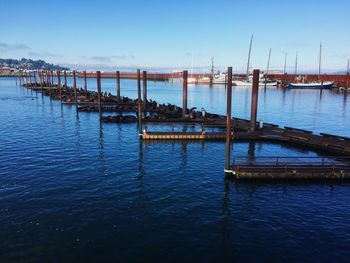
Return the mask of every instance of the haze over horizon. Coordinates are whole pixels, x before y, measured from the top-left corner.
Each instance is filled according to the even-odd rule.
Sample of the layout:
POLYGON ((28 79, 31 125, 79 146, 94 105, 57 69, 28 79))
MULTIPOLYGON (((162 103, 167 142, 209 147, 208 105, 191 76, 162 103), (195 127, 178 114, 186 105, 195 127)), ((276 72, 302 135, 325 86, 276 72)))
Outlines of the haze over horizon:
POLYGON ((61 0, 59 5, 49 2, 20 0, 16 2, 5 0, 1 3, 0 13, 2 18, 0 48, 0 57, 19 59, 23 57, 43 60, 78 69, 113 68, 117 67, 132 68, 138 67, 160 69, 209 68, 213 57, 218 68, 224 68, 232 65, 235 71, 241 72, 245 70, 250 38, 254 33, 251 67, 265 69, 270 47, 272 50, 270 70, 282 70, 284 63, 284 55, 288 53, 287 68, 290 72, 294 68, 296 51, 298 54, 298 68, 302 71, 318 71, 319 45, 322 41, 322 71, 344 71, 350 52, 350 35, 346 33, 350 24, 347 19, 350 3, 344 0, 303 1, 297 0, 292 3, 278 1, 225 1, 194 1, 190 3, 182 0, 174 2, 154 1, 146 4, 139 0, 131 2, 102 0, 98 2, 61 0))

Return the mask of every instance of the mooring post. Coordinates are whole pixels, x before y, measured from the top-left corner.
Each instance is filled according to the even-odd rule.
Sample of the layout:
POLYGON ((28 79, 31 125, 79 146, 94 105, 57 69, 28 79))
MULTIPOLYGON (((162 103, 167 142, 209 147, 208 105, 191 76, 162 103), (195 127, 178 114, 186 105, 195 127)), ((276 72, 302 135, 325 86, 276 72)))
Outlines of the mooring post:
POLYGON ((119 103, 121 101, 120 92, 120 72, 118 71, 116 71, 116 83, 117 95, 117 99, 119 103))
POLYGON ((100 71, 96 71, 97 86, 98 92, 98 106, 99 112, 101 115, 101 73, 100 71))
POLYGON ((142 115, 141 92, 141 78, 140 69, 138 69, 137 72, 137 79, 138 103, 138 120, 139 132, 139 136, 142 136, 142 115))
POLYGON ((184 118, 187 113, 187 98, 188 82, 188 71, 186 70, 184 71, 183 72, 183 116, 184 118))
POLYGON ((76 77, 76 72, 77 71, 73 70, 72 75, 73 79, 73 83, 74 97, 74 102, 77 108, 77 92, 76 77))
POLYGON ((145 71, 143 71, 143 106, 144 114, 147 114, 147 72, 145 71))
POLYGON ((232 101, 232 67, 228 67, 227 78, 227 104, 226 125, 226 164, 225 171, 228 176, 231 170, 231 160, 230 156, 231 144, 231 137, 232 139, 231 132, 231 121, 232 101))
POLYGON ((37 82, 36 75, 36 71, 34 71, 34 85, 36 92, 37 90, 37 82))
POLYGON ((50 88, 50 82, 49 71, 46 70, 45 73, 47 83, 50 88))
POLYGON ((51 88, 52 90, 50 79, 50 73, 51 72, 47 71, 47 75, 49 88, 49 94, 51 99, 52 97, 52 91, 51 88))
POLYGON ((60 100, 62 101, 62 92, 61 81, 60 72, 58 69, 56 73, 57 75, 57 88, 58 86, 60 100))
POLYGON ((85 95, 87 95, 87 75, 86 71, 83 72, 84 76, 84 85, 85 95))
POLYGON ((51 77, 51 81, 53 88, 54 86, 54 72, 52 71, 50 71, 51 77))
POLYGON ((66 70, 64 70, 64 87, 66 91, 67 89, 67 77, 66 70))
POLYGON ((44 80, 44 73, 45 72, 41 71, 41 91, 43 95, 44 80))
POLYGON ((40 72, 41 71, 37 70, 36 73, 38 77, 39 81, 40 86, 42 81, 41 80, 40 72))
POLYGON ((258 105, 258 101, 259 83, 259 78, 260 70, 256 69, 254 69, 253 74, 252 96, 251 101, 251 112, 250 127, 250 131, 254 132, 256 129, 257 111, 258 105))

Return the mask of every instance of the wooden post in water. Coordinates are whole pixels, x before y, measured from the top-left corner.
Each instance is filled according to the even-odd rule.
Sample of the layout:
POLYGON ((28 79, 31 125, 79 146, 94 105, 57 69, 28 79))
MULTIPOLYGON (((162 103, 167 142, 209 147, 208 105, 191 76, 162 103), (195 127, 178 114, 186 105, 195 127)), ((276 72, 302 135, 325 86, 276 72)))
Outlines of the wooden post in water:
POLYGON ((64 70, 64 87, 66 91, 67 89, 67 77, 66 70, 64 70))
POLYGON ((142 114, 141 97, 141 82, 140 69, 138 69, 137 72, 137 83, 138 101, 138 120, 139 132, 139 136, 142 136, 142 114))
POLYGON ((52 94, 52 90, 50 78, 50 73, 51 72, 47 71, 47 76, 49 88, 49 93, 51 99, 52 94))
POLYGON ((76 72, 74 69, 72 73, 73 82, 74 98, 74 102, 77 108, 77 92, 76 77, 76 72))
POLYGON ((143 106, 144 114, 147 114, 147 72, 145 71, 143 71, 143 106))
POLYGON ((226 175, 230 175, 229 174, 231 170, 231 160, 230 156, 231 142, 231 121, 232 101, 232 67, 228 67, 227 78, 227 105, 226 124, 226 165, 225 169, 226 175))
POLYGON ((183 116, 184 118, 187 113, 187 98, 188 82, 188 71, 186 70, 184 71, 183 72, 183 116))
POLYGON ((54 87, 54 72, 52 71, 50 71, 51 79, 52 86, 54 87))
POLYGON ((256 69, 254 69, 253 74, 252 96, 251 101, 251 112, 250 127, 250 131, 254 132, 256 129, 257 112, 258 102, 259 83, 259 78, 260 70, 256 69))
POLYGON ((87 95, 87 75, 86 71, 83 72, 84 76, 84 85, 85 95, 87 95))
POLYGON ((62 94, 61 79, 60 72, 58 69, 56 73, 57 75, 57 88, 58 86, 60 100, 62 101, 62 94))
POLYGON ((347 77, 346 88, 350 88, 349 85, 349 81, 350 67, 350 59, 348 59, 347 62, 347 77))
POLYGON ((119 103, 121 101, 120 92, 120 72, 118 71, 116 71, 116 83, 117 99, 119 103))
POLYGON ((44 73, 42 69, 41 74, 41 91, 43 95, 44 80, 44 73))
POLYGON ((37 82, 36 75, 36 71, 34 71, 34 86, 37 93, 37 82))
POLYGON ((101 73, 100 71, 96 71, 97 86, 98 92, 98 106, 99 112, 101 115, 101 73))

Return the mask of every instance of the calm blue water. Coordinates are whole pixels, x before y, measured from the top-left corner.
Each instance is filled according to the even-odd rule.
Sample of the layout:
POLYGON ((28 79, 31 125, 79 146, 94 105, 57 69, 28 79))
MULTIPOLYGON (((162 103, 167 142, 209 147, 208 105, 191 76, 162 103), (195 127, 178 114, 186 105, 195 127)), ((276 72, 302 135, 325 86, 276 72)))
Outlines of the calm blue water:
MULTIPOLYGON (((0 79, 0 262, 15 262, 24 260, 37 262, 58 261, 95 261, 170 262, 189 261, 216 262, 220 260, 255 261, 303 261, 346 262, 350 255, 350 183, 310 183, 224 182, 225 145, 221 142, 149 143, 139 141, 136 124, 99 124, 98 113, 76 113, 75 107, 68 106, 17 86, 13 79, 0 79)), ((349 116, 350 112, 345 95, 315 91, 282 91, 271 87, 260 91, 259 118, 268 122, 348 136, 350 132, 349 116)), ((208 87, 194 86, 189 88, 189 102, 190 106, 205 107, 208 112, 225 113, 225 89, 221 87, 208 87)), ((149 82, 149 98, 162 102, 181 104, 181 88, 179 84, 149 82)), ((306 150, 277 144, 255 143, 255 155, 314 156, 318 154, 306 150)), ((250 91, 245 88, 235 88, 233 94, 233 116, 249 118, 250 110, 250 91)), ((135 80, 122 80, 122 95, 136 98, 135 80)), ((234 143, 233 148, 234 155, 248 155, 249 143, 234 143)), ((114 80, 102 80, 103 89, 114 93, 114 80)), ((89 80, 89 89, 95 89, 95 80, 89 80)))

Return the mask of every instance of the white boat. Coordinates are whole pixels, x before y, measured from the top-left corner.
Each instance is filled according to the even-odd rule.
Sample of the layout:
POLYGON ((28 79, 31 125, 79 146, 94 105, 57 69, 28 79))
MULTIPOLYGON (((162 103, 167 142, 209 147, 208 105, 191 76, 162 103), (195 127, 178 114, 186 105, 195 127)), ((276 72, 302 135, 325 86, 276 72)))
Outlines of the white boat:
MULTIPOLYGON (((236 80, 235 80, 231 83, 235 86, 252 86, 252 81, 236 80)), ((276 86, 279 84, 275 81, 267 81, 266 84, 266 86, 276 86)), ((259 87, 261 87, 265 86, 265 82, 264 80, 260 80, 259 83, 259 87)))
POLYGON ((330 81, 326 82, 320 82, 302 83, 290 83, 288 86, 289 89, 332 89, 334 84, 334 82, 333 81, 330 81))
POLYGON ((210 79, 209 77, 195 78, 192 77, 188 78, 188 84, 192 85, 201 84, 208 84, 210 83, 210 79))
POLYGON ((228 81, 227 80, 226 74, 221 73, 217 75, 214 75, 212 82, 214 84, 224 84, 228 81))

